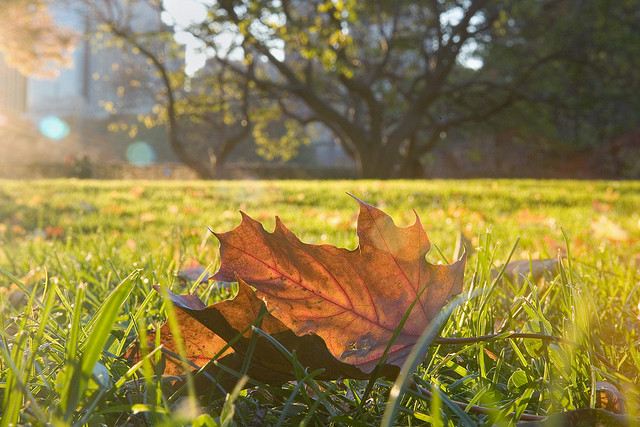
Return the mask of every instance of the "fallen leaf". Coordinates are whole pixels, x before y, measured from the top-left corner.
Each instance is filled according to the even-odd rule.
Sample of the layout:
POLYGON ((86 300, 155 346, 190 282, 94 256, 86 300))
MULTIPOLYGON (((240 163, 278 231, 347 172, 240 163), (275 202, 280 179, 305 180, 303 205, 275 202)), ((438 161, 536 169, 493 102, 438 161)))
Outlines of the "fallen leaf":
POLYGON ((120 215, 124 214, 127 210, 121 205, 115 204, 111 204, 103 211, 107 213, 107 214, 120 215))
MULTIPOLYGON (((177 276, 184 281, 188 281, 195 282, 206 272, 207 268, 194 259, 191 259, 191 261, 177 273, 177 276)), ((207 277, 205 277, 197 283, 203 283, 207 281, 207 277)))
POLYGON ((463 207, 459 207, 455 202, 451 202, 449 205, 447 214, 451 217, 458 219, 464 215, 468 212, 467 208, 463 207))
POLYGON ((594 220, 591 225, 591 229, 597 238, 606 239, 613 241, 625 241, 629 239, 629 236, 626 230, 624 229, 616 223, 612 221, 605 216, 601 216, 598 220, 594 220))
POLYGON ((136 241, 130 238, 131 239, 127 239, 125 243, 128 248, 132 251, 135 251, 137 246, 136 241))
MULTIPOLYGON (((301 365, 312 370, 322 368, 319 379, 368 378, 380 360, 396 329, 400 328, 379 374, 393 380, 417 340, 452 295, 461 292, 466 255, 452 265, 432 265, 424 259, 431 245, 417 215, 414 225, 399 229, 384 212, 358 200, 360 207, 357 229, 360 244, 354 251, 327 245, 304 244, 276 218, 276 230, 272 233, 265 231, 261 224, 244 214, 240 225, 230 232, 215 235, 220 239, 221 266, 213 278, 224 281, 238 281, 239 291, 235 298, 207 306, 196 296, 166 293, 175 306, 186 355, 196 370, 215 358, 216 362, 208 367, 204 382, 210 386, 212 376, 223 388, 233 387, 238 378, 219 368, 221 364, 239 373, 246 364, 248 377, 264 383, 278 383, 295 379, 292 364, 272 342, 254 331, 251 326, 259 327, 295 356, 301 365), (245 362, 253 344, 250 363, 245 362), (228 344, 232 350, 222 351, 228 344)), ((177 349, 169 327, 165 325, 160 329, 161 339, 167 358, 164 374, 177 375, 183 372, 183 365, 175 359, 177 349)), ((134 349, 128 354, 139 361, 139 352, 134 349)), ((148 343, 156 342, 152 332, 148 343)))
POLYGON ((625 404, 623 395, 614 385, 606 381, 597 381, 595 386, 596 398, 596 407, 599 408, 605 409, 615 414, 625 414, 625 404))
MULTIPOLYGON (((545 246, 549 249, 546 251, 550 254, 557 254, 566 255, 566 249, 564 245, 548 235, 543 235, 542 240, 545 246)), ((575 244, 575 238, 574 241, 575 244)))
POLYGON ((551 414, 542 421, 524 421, 516 423, 517 427, 539 427, 576 426, 627 426, 634 425, 638 421, 629 416, 615 414, 603 409, 586 408, 551 414))
POLYGON ((49 226, 49 225, 45 227, 45 229, 46 237, 50 239, 55 238, 61 239, 65 237, 65 231, 63 227, 61 226, 49 226))
POLYGON ((183 209, 183 213, 186 215, 196 214, 200 212, 200 208, 196 207, 198 206, 189 205, 185 205, 183 209))
MULTIPOLYGON (((557 270, 558 266, 558 259, 521 260, 514 261, 507 264, 505 268, 504 277, 514 284, 520 286, 523 284, 526 277, 530 277, 531 282, 535 284, 541 280, 545 276, 554 274, 557 270)), ((498 276, 500 269, 493 269, 491 273, 491 277, 494 278, 498 276)))
POLYGON ((607 187, 603 198, 607 201, 609 202, 613 202, 619 199, 620 195, 619 191, 618 191, 611 187, 607 187))
POLYGON ((28 206, 33 207, 41 205, 43 200, 41 195, 34 195, 27 203, 28 206))
POLYGON ((24 236, 27 233, 25 228, 18 224, 11 226, 11 230, 14 235, 24 236))
POLYGON ((600 213, 610 212, 612 209, 612 205, 608 203, 601 203, 597 200, 592 200, 592 205, 594 210, 600 213))
POLYGON ((142 212, 140 215, 140 221, 144 223, 147 222, 151 222, 155 220, 156 218, 155 214, 154 214, 150 212, 142 212))
POLYGON ((274 316, 297 335, 317 335, 325 342, 328 349, 339 361, 355 366, 365 374, 371 373, 380 360, 395 331, 408 313, 407 319, 388 352, 386 363, 400 367, 417 340, 452 295, 461 292, 466 256, 451 265, 432 265, 424 259, 431 245, 417 215, 414 225, 400 229, 386 213, 359 200, 360 208, 357 227, 359 246, 353 251, 328 245, 313 245, 303 243, 277 219, 274 233, 266 232, 261 224, 242 212, 242 223, 231 232, 215 234, 220 241, 221 266, 213 279, 232 282, 238 276, 255 288, 258 296, 264 299, 274 316))
POLYGON ((520 224, 543 223, 547 221, 547 216, 542 214, 533 213, 527 208, 523 208, 515 214, 515 220, 520 224))
POLYGON ((136 198, 140 198, 143 194, 145 191, 145 187, 143 186, 135 186, 130 189, 129 193, 132 197, 136 198))

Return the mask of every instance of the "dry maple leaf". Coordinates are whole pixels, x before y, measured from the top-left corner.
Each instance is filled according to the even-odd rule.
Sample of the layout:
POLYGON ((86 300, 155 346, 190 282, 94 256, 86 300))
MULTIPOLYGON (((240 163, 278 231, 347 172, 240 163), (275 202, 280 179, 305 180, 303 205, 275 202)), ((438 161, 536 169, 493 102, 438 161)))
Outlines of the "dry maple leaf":
POLYGON ((261 224, 242 212, 242 222, 234 230, 216 235, 220 241, 221 264, 213 279, 232 282, 239 277, 255 288, 258 296, 263 298, 274 316, 297 335, 315 334, 324 340, 329 351, 341 362, 355 366, 365 374, 371 373, 380 361, 389 342, 406 315, 407 319, 388 352, 386 364, 401 366, 417 340, 452 295, 461 293, 466 256, 451 265, 432 265, 424 259, 431 245, 417 215, 414 225, 404 228, 397 227, 389 216, 380 210, 357 199, 360 206, 357 229, 360 244, 354 251, 327 245, 304 244, 276 218, 276 226, 273 233, 266 232, 261 224))
MULTIPOLYGON (((397 228, 389 215, 359 200, 360 206, 358 225, 359 247, 352 251, 328 245, 304 244, 278 221, 274 233, 267 233, 260 223, 243 214, 241 224, 232 231, 216 235, 221 243, 221 266, 213 278, 226 281, 238 281, 239 291, 235 298, 207 306, 195 295, 167 294, 175 306, 186 356, 195 366, 201 367, 214 357, 218 362, 207 369, 210 378, 214 377, 217 384, 228 390, 235 385, 236 377, 219 368, 221 364, 237 372, 242 371, 247 354, 252 353, 247 373, 254 380, 272 384, 294 379, 291 362, 264 336, 253 337, 252 325, 259 327, 295 355, 301 365, 313 370, 322 368, 319 379, 368 378, 380 360, 396 329, 402 327, 391 347, 380 374, 394 379, 413 345, 452 295, 461 291, 465 257, 451 265, 431 265, 425 259, 430 243, 419 220, 407 228, 397 228), (255 338, 253 352, 248 349, 255 338), (228 342, 231 348, 223 351, 228 342), (256 288, 256 293, 245 281, 256 288)), ((168 355, 175 356, 177 347, 168 324, 160 329, 162 343, 168 355)), ((169 356, 164 372, 167 376, 183 374, 182 364, 169 356)), ((139 361, 139 354, 134 347, 127 356, 139 361)), ((205 377, 201 384, 204 388, 212 383, 205 377)), ((155 342, 155 333, 149 335, 149 343, 155 342)))

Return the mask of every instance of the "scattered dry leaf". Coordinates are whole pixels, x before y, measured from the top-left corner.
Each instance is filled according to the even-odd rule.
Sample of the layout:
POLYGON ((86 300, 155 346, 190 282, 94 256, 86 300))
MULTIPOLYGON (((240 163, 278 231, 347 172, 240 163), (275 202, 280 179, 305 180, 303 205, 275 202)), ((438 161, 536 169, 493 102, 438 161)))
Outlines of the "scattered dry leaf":
MULTIPOLYGON (((178 277, 186 281, 194 282, 200 278, 206 271, 206 267, 201 264, 195 259, 191 259, 189 263, 178 272, 178 277)), ((203 283, 207 281, 207 277, 205 277, 198 283, 203 283)))
POLYGON ((133 186, 129 192, 129 193, 132 197, 137 198, 141 197, 144 193, 145 191, 145 187, 143 186, 133 186))
POLYGON ((593 208, 596 212, 603 213, 609 212, 611 211, 613 206, 609 203, 602 203, 597 200, 593 200, 592 204, 593 208))
POLYGON ((594 220, 591 225, 591 230, 593 231, 595 238, 606 239, 613 241, 627 241, 629 238, 628 232, 619 225, 609 219, 603 215, 598 220, 594 220))
POLYGON ((46 237, 50 239, 55 238, 60 239, 64 238, 65 234, 65 229, 61 226, 47 226, 46 225, 45 230, 46 237))
POLYGON ((154 214, 151 212, 142 212, 140 215, 140 221, 144 223, 145 222, 151 222, 155 220, 156 218, 155 214, 154 214))
MULTIPOLYGON (((557 272, 558 264, 558 258, 554 259, 530 260, 524 260, 514 261, 507 264, 504 275, 510 282, 521 286, 524 282, 525 277, 529 277, 531 273, 531 282, 536 283, 538 282, 547 275, 552 275, 557 272)), ((493 269, 490 276, 493 278, 497 277, 500 270, 498 269, 493 269)))
POLYGON ((605 427, 612 426, 626 426, 635 425, 637 421, 628 416, 615 414, 603 409, 596 409, 587 408, 557 413, 552 414, 541 421, 529 421, 519 422, 515 425, 519 427, 534 427, 583 426, 605 427))
POLYGON ((520 224, 540 223, 544 223, 548 220, 546 215, 533 213, 527 208, 523 208, 515 214, 515 220, 520 224))
POLYGON ((625 404, 623 395, 620 392, 614 385, 606 381, 596 381, 596 407, 606 409, 606 410, 616 414, 625 414, 625 404))

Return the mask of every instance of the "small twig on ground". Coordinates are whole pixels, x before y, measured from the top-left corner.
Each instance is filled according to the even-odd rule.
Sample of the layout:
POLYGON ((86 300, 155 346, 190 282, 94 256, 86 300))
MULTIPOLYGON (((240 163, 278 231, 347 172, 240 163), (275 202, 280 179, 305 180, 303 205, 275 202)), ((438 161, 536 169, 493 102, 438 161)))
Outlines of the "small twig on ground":
MULTIPOLYGON (((470 405, 465 403, 452 400, 453 403, 466 412, 470 412, 478 414, 486 415, 490 415, 492 412, 496 412, 496 410, 481 406, 475 405, 470 405)), ((522 414, 517 421, 523 420, 524 421, 539 421, 544 420, 547 416, 543 416, 531 414, 522 414)), ((425 388, 421 386, 416 384, 417 389, 424 395, 429 398, 433 398, 433 393, 425 388)), ((514 412, 510 412, 508 416, 515 416, 514 412)))
MULTIPOLYGON (((498 339, 538 339, 546 341, 554 341, 575 346, 579 346, 580 344, 563 338, 550 335, 531 333, 512 333, 510 334, 492 334, 475 337, 437 337, 433 343, 440 345, 458 345, 467 344, 490 341, 498 339)), ((618 372, 615 366, 610 362, 601 354, 593 350, 593 354, 597 357, 599 361, 613 371, 618 372)))

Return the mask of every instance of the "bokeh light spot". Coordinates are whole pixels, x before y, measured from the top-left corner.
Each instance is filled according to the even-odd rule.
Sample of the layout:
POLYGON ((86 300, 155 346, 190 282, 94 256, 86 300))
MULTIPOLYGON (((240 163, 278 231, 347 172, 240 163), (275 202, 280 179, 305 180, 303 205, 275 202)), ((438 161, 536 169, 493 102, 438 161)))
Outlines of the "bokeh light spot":
POLYGON ((148 143, 141 141, 137 141, 132 144, 127 148, 126 155, 127 160, 133 165, 136 166, 143 167, 155 162, 156 158, 156 154, 154 150, 148 143))
POLYGON ((39 129, 42 134, 46 137, 56 141, 59 141, 69 135, 70 129, 67 123, 63 120, 55 116, 47 116, 42 119, 39 124, 39 129))
POLYGON ((7 125, 8 123, 8 117, 2 114, 0 114, 0 127, 3 127, 7 125))

